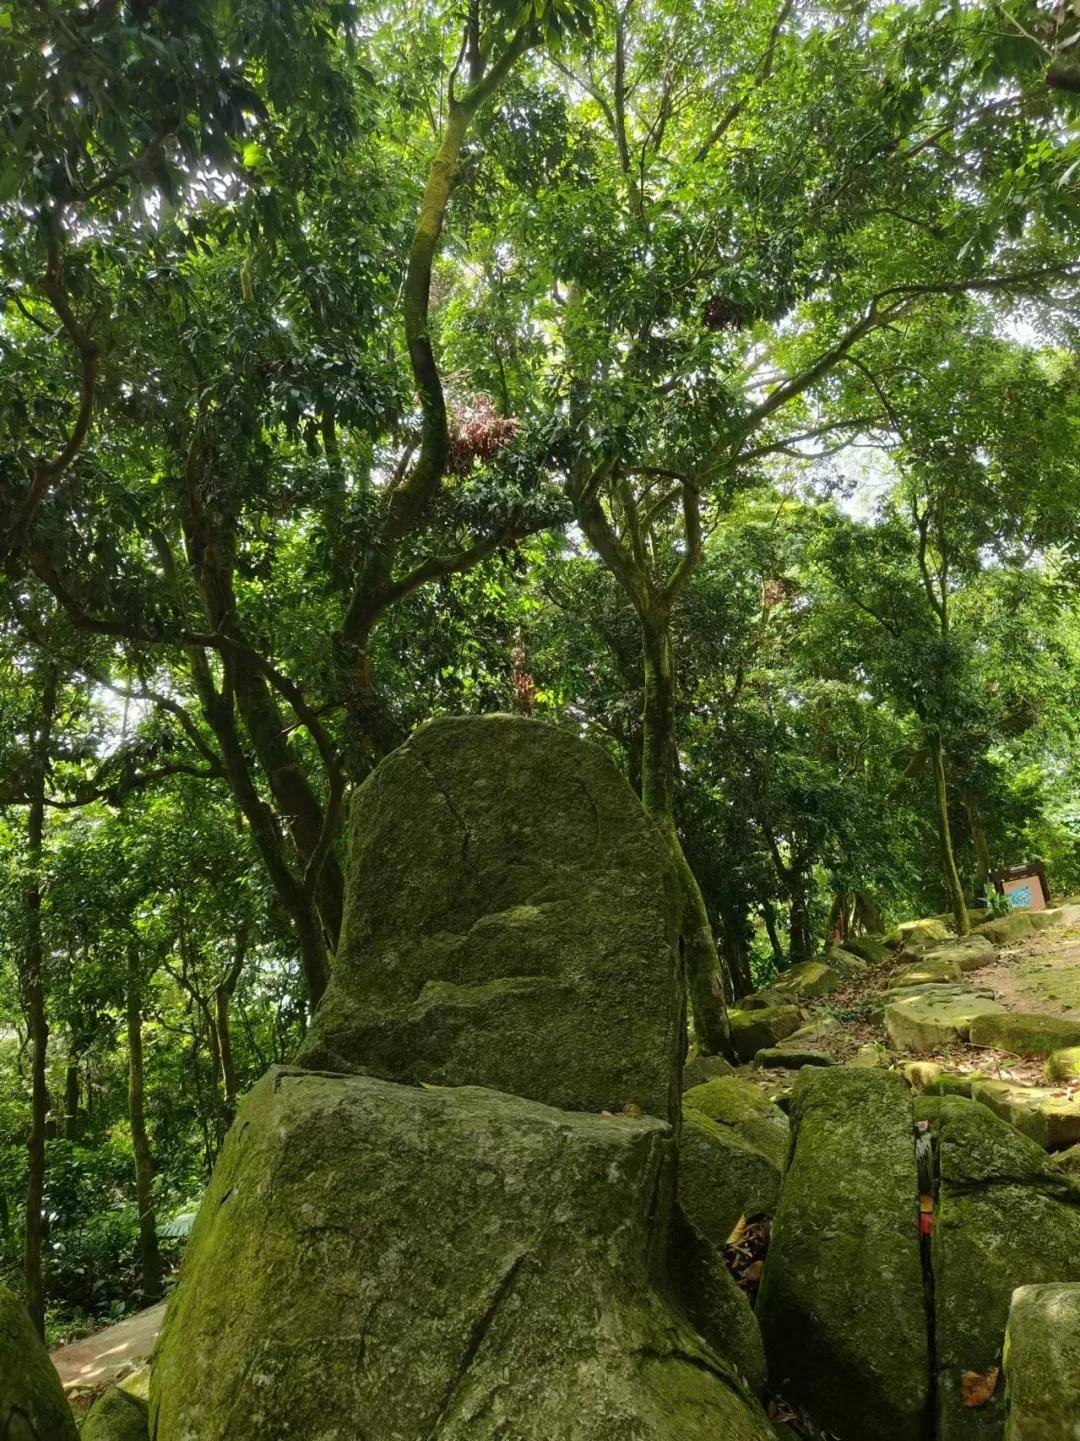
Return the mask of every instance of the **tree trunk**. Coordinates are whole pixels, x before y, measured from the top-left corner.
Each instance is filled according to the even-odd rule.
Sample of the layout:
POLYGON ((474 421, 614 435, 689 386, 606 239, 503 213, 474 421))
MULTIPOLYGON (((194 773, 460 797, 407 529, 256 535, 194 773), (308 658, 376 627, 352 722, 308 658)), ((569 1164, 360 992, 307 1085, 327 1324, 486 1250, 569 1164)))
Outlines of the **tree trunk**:
POLYGON ((791 873, 789 911, 789 933, 788 963, 791 967, 813 959, 814 947, 805 873, 794 868, 791 873))
POLYGON ((766 898, 760 904, 763 918, 772 953, 774 963, 778 971, 782 970, 786 962, 785 954, 781 944, 777 927, 775 911, 771 899, 766 898))
POLYGON ((933 731, 928 738, 933 767, 935 787, 935 809, 944 876, 957 935, 967 935, 970 929, 966 902, 956 865, 949 822, 948 798, 943 746, 940 734, 933 731))
POLYGON ((67 1139, 77 1139, 80 1129, 79 1103, 80 1097, 80 1059, 77 1055, 73 1056, 69 1055, 66 1066, 65 1077, 65 1108, 64 1133, 67 1139))
POLYGON ((717 953, 704 899, 683 851, 674 819, 674 796, 676 763, 675 728, 674 657, 670 626, 665 622, 643 627, 645 680, 642 758, 642 798, 645 808, 658 824, 671 856, 682 893, 682 926, 688 994, 698 1043, 703 1052, 713 1054, 728 1049, 729 1033, 717 953))
POLYGON ((30 785, 27 857, 28 881, 24 899, 26 932, 21 983, 31 1049, 31 1125, 28 1143, 27 1193, 24 1238, 24 1274, 26 1306, 37 1332, 44 1338, 45 1290, 43 1270, 45 1149, 49 1097, 47 1087, 47 1051, 49 1031, 45 1008, 44 961, 45 951, 41 917, 42 887, 41 877, 45 806, 45 791, 52 728, 58 688, 57 669, 51 665, 45 670, 39 723, 29 759, 30 785))
POLYGON ((161 1265, 157 1242, 156 1215, 152 1191, 153 1167, 145 1116, 141 986, 137 963, 129 954, 126 1017, 129 1058, 129 1118, 132 1136, 136 1183, 140 1255, 143 1297, 149 1303, 160 1298, 162 1287, 161 1265))
POLYGON ((991 858, 987 839, 976 797, 970 790, 965 789, 962 799, 963 806, 967 815, 976 857, 976 867, 973 892, 976 898, 985 897, 991 868, 991 858))
POLYGON ((750 971, 745 918, 744 914, 722 910, 720 917, 721 953, 732 988, 732 996, 734 1000, 750 993, 753 987, 750 971))

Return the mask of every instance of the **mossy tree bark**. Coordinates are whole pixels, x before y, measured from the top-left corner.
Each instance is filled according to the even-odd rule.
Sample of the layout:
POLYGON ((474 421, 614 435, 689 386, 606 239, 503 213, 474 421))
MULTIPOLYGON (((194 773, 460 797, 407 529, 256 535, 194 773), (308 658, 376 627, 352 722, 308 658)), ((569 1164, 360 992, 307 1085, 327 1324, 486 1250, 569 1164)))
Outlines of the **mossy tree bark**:
POLYGON ((991 856, 977 796, 970 788, 965 787, 962 793, 962 803, 967 816, 976 858, 973 894, 977 897, 985 897, 991 868, 991 856))
POLYGON ((161 1264, 157 1241, 156 1212, 153 1196, 153 1165, 145 1113, 142 1026, 142 977, 136 952, 133 946, 129 949, 126 1004, 126 1024, 129 1059, 129 1119, 133 1146, 138 1214, 139 1246, 143 1297, 149 1303, 160 1298, 162 1287, 161 1264))
POLYGON ((26 886, 24 894, 25 936, 20 983, 27 1020, 31 1052, 31 1122, 28 1144, 26 1207, 24 1230, 24 1275, 26 1307, 37 1332, 44 1338, 45 1288, 43 1267, 45 1156, 46 1127, 49 1102, 47 1083, 47 1052, 49 1033, 45 1002, 45 945, 42 924, 42 870, 46 787, 52 731, 58 695, 58 671, 51 662, 42 671, 38 724, 30 746, 26 886))

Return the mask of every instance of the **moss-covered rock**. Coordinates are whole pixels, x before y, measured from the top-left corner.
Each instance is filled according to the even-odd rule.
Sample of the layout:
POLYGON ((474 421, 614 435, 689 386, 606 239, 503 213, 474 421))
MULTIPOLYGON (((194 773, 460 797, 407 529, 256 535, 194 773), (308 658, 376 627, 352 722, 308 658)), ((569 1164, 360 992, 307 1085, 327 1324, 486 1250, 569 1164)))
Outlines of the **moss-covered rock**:
POLYGON ((979 924, 975 933, 984 936, 996 946, 1007 945, 1023 938, 1034 930, 1031 919, 1031 913, 1021 910, 1014 910, 1010 914, 979 924))
POLYGON ((828 1066, 834 1063, 832 1056, 827 1052, 788 1044, 764 1048, 756 1054, 755 1063, 759 1066, 795 1070, 800 1069, 804 1066, 828 1066))
POLYGON ((717 1077, 730 1076, 734 1074, 734 1068, 730 1062, 720 1056, 692 1053, 684 1065, 682 1083, 684 1092, 717 1077))
POLYGON ((739 1060, 750 1062, 761 1048, 775 1045, 798 1030, 802 1024, 802 1015, 798 1007, 793 1005, 783 1005, 766 1009, 752 1010, 733 1009, 729 1014, 731 1049, 739 1060))
MULTIPOLYGON (((845 949, 835 948, 827 951, 823 958, 823 963, 830 969, 839 975, 844 984, 859 980, 867 974, 870 968, 869 962, 861 956, 845 949)), ((887 954, 885 947, 881 946, 882 959, 887 954)))
POLYGON ((890 1045, 899 1051, 931 1051, 969 1039, 976 1018, 1003 1013, 1003 1007, 997 1002, 975 991, 957 987, 935 986, 899 996, 885 1006, 884 1022, 890 1045))
POLYGON ((953 1098, 936 1101, 939 1192, 932 1241, 934 1283, 939 1441, 1002 1441, 1005 1421, 1004 1388, 1000 1383, 984 1405, 965 1405, 964 1374, 986 1376, 1001 1365, 1005 1326, 1012 1294, 1017 1286, 1049 1280, 1080 1280, 1080 1194, 1038 1145, 974 1101, 953 1098))
POLYGON ((1045 1087, 1037 1087, 984 1078, 973 1083, 971 1093, 973 1098, 990 1108, 997 1115, 1034 1140, 1046 1150, 1058 1150, 1080 1141, 1080 1093, 1045 1087))
POLYGON ((943 1073, 943 1068, 940 1064, 930 1061, 914 1061, 903 1064, 900 1068, 900 1073, 908 1083, 913 1091, 921 1092, 930 1090, 933 1082, 943 1073))
POLYGON ((741 1010, 756 1010, 771 1009, 788 1003, 787 999, 779 992, 771 989, 763 989, 739 998, 737 1008, 741 1010))
POLYGON ((902 923, 893 929, 885 938, 885 944, 889 946, 907 946, 912 943, 931 944, 947 942, 953 934, 949 925, 940 918, 932 917, 902 923))
POLYGON ((1005 1441, 1074 1441, 1080 1434, 1080 1285, 1064 1283, 1022 1286, 1014 1292, 1008 1317, 1004 1353, 1008 1414, 1005 1441))
POLYGON ((932 956, 928 955, 920 960, 899 969, 890 978, 889 989, 893 990, 910 987, 955 983, 959 982, 961 974, 960 965, 956 959, 940 952, 932 956))
POLYGON ((517 717, 440 719, 422 727, 370 775, 352 803, 344 927, 331 980, 298 1058, 304 1066, 444 1085, 479 1084, 569 1109, 618 1111, 628 1103, 666 1119, 677 1119, 683 1004, 678 960, 676 891, 671 867, 659 833, 606 753, 567 731, 517 717))
POLYGON ((932 1080, 927 1087, 927 1092, 931 1095, 943 1097, 956 1096, 970 1099, 973 1086, 976 1082, 987 1078, 980 1073, 971 1073, 964 1075, 947 1072, 943 1072, 932 1080))
POLYGON ((76 1425, 55 1369, 20 1299, 5 1287, 0 1287, 0 1437, 12 1441, 77 1441, 76 1425))
POLYGON ((929 1352, 918 1234, 918 1188, 911 1097, 901 1077, 884 1072, 839 1067, 801 1072, 793 1093, 794 1148, 774 1225, 757 1305, 773 1387, 807 1409, 821 1427, 846 1441, 920 1441, 928 1434, 929 1352))
POLYGON ((1034 929, 1038 930, 1063 926, 1080 926, 1080 906, 1073 904, 1045 910, 1040 912, 1035 911, 1029 912, 1034 929))
POLYGON ((758 1089, 737 1076, 718 1078, 687 1091, 684 1097, 684 1115, 688 1107, 702 1114, 760 1151, 780 1170, 786 1163, 790 1132, 789 1118, 758 1089))
POLYGON ((838 971, 821 961, 808 961, 789 968, 778 975, 772 985, 772 990, 783 996, 785 1000, 796 1003, 800 1001, 824 996, 840 988, 844 982, 838 971))
POLYGON ((758 1395, 763 1394, 766 1378, 765 1352, 759 1325, 745 1293, 739 1287, 725 1264, 721 1247, 708 1240, 686 1215, 681 1206, 675 1205, 668 1261, 669 1276, 678 1302, 696 1330, 732 1364, 748 1388, 758 1395))
POLYGON ((872 965, 880 964, 889 954, 883 936, 868 934, 863 936, 849 937, 844 941, 842 949, 845 954, 852 954, 872 965))
POLYGON ((973 1043, 996 1048, 1021 1055, 1046 1057, 1059 1049, 1080 1044, 1080 1021, 1066 1020, 1056 1016, 1037 1013, 1000 1011, 996 1014, 981 1014, 972 1021, 970 1036, 973 1043))
POLYGON ((927 952, 924 958, 927 962, 955 962, 962 974, 977 970, 990 963, 996 955, 995 947, 988 937, 977 933, 972 933, 967 936, 955 939, 948 945, 933 948, 927 952))
POLYGON ((1080 1185, 1080 1143, 1055 1153, 1053 1159, 1074 1182, 1080 1185))
POLYGON ((270 1441, 287 1437, 381 1441, 572 1441, 766 1441, 772 1434, 763 1412, 727 1363, 656 1290, 666 1258, 673 1132, 660 1120, 567 1112, 480 1088, 416 1089, 371 1078, 274 1068, 244 1100, 216 1165, 157 1346, 151 1377, 151 1433, 157 1441, 270 1441))
POLYGON ((1044 1069, 1047 1080, 1051 1082, 1069 1082, 1080 1081, 1080 1046, 1071 1046, 1052 1052, 1048 1057, 1044 1069))
POLYGON ((861 1069, 886 1069, 890 1066, 892 1058, 886 1047, 881 1042, 868 1042, 859 1047, 858 1052, 845 1063, 850 1067, 861 1069))
POLYGON ((92 1406, 84 1419, 80 1432, 81 1441, 149 1441, 149 1417, 147 1403, 121 1388, 114 1386, 105 1392, 92 1406))
POLYGON ((685 1214, 710 1242, 722 1249, 740 1217, 774 1214, 780 1190, 782 1165, 759 1148, 687 1104, 684 1108, 679 1147, 678 1200, 685 1214))

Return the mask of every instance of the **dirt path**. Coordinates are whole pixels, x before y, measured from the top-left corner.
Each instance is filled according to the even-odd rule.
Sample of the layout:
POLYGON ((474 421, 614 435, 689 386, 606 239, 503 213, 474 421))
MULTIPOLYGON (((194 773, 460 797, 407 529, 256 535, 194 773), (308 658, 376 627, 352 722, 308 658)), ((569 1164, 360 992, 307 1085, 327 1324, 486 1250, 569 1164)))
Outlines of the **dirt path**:
POLYGON ((148 1359, 164 1317, 166 1303, 162 1302, 131 1316, 114 1326, 53 1352, 52 1359, 66 1392, 96 1391, 129 1373, 148 1359))

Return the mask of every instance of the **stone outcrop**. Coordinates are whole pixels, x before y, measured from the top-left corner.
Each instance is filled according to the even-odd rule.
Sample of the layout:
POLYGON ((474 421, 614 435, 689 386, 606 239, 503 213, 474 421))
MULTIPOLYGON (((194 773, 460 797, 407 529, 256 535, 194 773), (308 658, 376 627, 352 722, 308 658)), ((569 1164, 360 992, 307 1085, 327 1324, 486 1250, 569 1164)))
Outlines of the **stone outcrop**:
POLYGON ((737 1373, 660 1295, 673 1133, 658 1119, 571 1113, 480 1088, 414 1088, 362 1076, 341 1077, 276 1067, 244 1099, 214 1172, 156 1351, 151 1381, 151 1433, 157 1441, 266 1441, 299 1435, 331 1441, 598 1441, 771 1441, 771 1426, 737 1373))
POLYGON ((371 774, 353 801, 344 927, 332 978, 297 1060, 310 1068, 364 1073, 402 1082, 486 1086, 568 1109, 599 1111, 632 1107, 674 1121, 679 1113, 678 1061, 683 1025, 674 880, 663 841, 605 752, 558 728, 509 716, 437 720, 421 728, 371 774))
POLYGON ((1004 1441, 1074 1441, 1080 1434, 1080 1284, 1050 1284, 1022 1286, 1014 1292, 1009 1312, 1004 1352, 1008 1416, 1004 1441))
POLYGON ((79 1441, 76 1425, 55 1369, 21 1301, 9 1290, 0 1286, 0 1436, 6 1441, 79 1441))
POLYGON ((938 1441, 1001 1441, 1005 1424, 1004 1388, 1000 1380, 1003 1342, 1011 1297, 1015 1288, 1031 1283, 1080 1280, 1080 1192, 1036 1144, 976 1102, 950 1098, 920 1102, 936 1123, 939 1184, 932 1243, 937 1371, 938 1441), (977 1406, 965 1394, 965 1378, 985 1378, 991 1393, 977 1406))
POLYGON ((791 1113, 795 1146, 782 1190, 757 1305, 772 1384, 789 1399, 807 1408, 820 1426, 845 1441, 922 1441, 928 1433, 929 1341, 918 1233, 918 1189, 911 1096, 901 1077, 871 1069, 803 1069, 794 1088, 791 1113))

